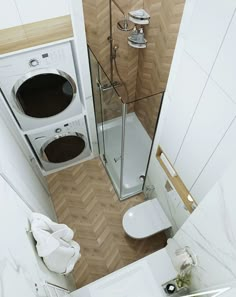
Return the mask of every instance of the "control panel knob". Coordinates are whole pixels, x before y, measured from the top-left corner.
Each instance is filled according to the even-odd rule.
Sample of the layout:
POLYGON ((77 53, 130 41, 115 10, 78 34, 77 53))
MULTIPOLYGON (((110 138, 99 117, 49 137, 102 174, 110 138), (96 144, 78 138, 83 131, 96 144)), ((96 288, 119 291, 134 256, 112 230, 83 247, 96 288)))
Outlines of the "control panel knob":
POLYGON ((35 67, 39 65, 39 61, 36 59, 32 59, 29 61, 29 65, 32 67, 35 67))
POLYGON ((55 129, 56 134, 57 133, 59 133, 63 130, 60 128, 59 128, 55 129))

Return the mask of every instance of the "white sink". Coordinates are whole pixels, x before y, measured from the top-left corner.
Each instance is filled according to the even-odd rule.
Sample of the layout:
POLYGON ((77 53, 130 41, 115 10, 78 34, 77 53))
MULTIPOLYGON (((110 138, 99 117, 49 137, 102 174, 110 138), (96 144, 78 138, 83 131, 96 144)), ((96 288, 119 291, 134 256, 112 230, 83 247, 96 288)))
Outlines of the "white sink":
POLYGON ((132 267, 128 266, 110 275, 106 280, 102 279, 91 285, 89 289, 91 297, 152 297, 156 297, 163 296, 162 290, 155 280, 149 266, 146 262, 142 262, 132 267))

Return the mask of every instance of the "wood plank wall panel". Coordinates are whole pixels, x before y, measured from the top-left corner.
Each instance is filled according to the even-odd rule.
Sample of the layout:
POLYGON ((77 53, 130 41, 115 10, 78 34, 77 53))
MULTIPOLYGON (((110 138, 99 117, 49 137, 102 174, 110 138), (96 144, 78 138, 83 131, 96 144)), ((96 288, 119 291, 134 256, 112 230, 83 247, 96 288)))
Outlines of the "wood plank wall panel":
POLYGON ((161 103, 161 99, 162 95, 158 94, 142 100, 138 101, 135 102, 134 106, 134 110, 137 116, 146 130, 151 139, 153 139, 154 138, 156 122, 158 113, 159 113, 161 103))
POLYGON ((87 37, 87 41, 90 47, 101 65, 107 74, 110 75, 110 59, 109 61, 110 50, 109 43, 107 39, 109 35, 109 4, 108 0, 83 0, 83 5, 85 20, 86 33, 87 37))
POLYGON ((99 53, 99 45, 97 36, 98 36, 97 17, 97 1, 91 0, 83 0, 83 6, 85 22, 86 33, 87 41, 92 50, 98 59, 99 53))
MULTIPOLYGON (((109 35, 109 4, 108 0, 95 0, 97 1, 84 0, 83 3, 84 10, 87 39, 89 45, 105 72, 110 78, 110 50, 109 43, 107 39, 109 35)), ((136 90, 136 80, 138 65, 138 50, 128 47, 127 38, 130 33, 119 31, 117 28, 117 21, 124 19, 121 13, 113 3, 112 7, 113 15, 113 38, 114 40, 113 45, 118 44, 119 48, 117 52, 117 62, 118 70, 122 78, 126 82, 128 89, 129 97, 134 98, 136 90)), ((110 120, 119 116, 121 116, 121 103, 115 92, 107 91, 102 94, 103 114, 104 120, 110 120)), ((120 3, 125 11, 138 8, 142 0, 136 1, 130 1, 130 4, 122 0, 120 3)), ((96 85, 94 85, 94 94, 97 106, 100 106, 98 114, 97 120, 101 122, 101 104, 98 90, 96 85)), ((117 91, 121 97, 125 100, 127 94, 124 87, 118 87, 117 91)), ((100 80, 102 84, 106 84, 110 82, 101 70, 100 75, 100 80)), ((114 80, 120 81, 115 69, 114 63, 114 80)), ((128 112, 132 112, 134 109, 131 103, 128 108, 128 112)), ((96 68, 96 66, 93 62, 91 67, 96 68)))
POLYGON ((145 27, 145 35, 148 42, 148 47, 144 50, 139 50, 139 73, 137 83, 138 88, 137 91, 137 97, 144 97, 157 92, 166 88, 167 81, 173 56, 183 10, 185 1, 183 0, 144 0, 144 8, 151 16, 151 20, 149 25, 145 27))
POLYGON ((2 30, 0 30, 0 54, 3 54, 27 48, 48 43, 51 42, 73 37, 73 32, 71 20, 70 16, 63 16, 55 18, 41 21, 2 30))
MULTIPOLYGON (((104 70, 110 78, 110 50, 109 43, 107 39, 109 35, 109 0, 97 0, 93 1, 89 0, 83 0, 87 40, 90 47, 104 70)), ((123 15, 113 3, 112 5, 112 12, 113 24, 112 28, 113 32, 113 45, 118 44, 119 48, 117 54, 117 63, 118 69, 122 78, 127 84, 130 99, 135 97, 136 89, 136 81, 138 66, 138 50, 128 46, 127 38, 131 32, 123 32, 117 29, 117 22, 123 19, 123 15)), ((122 8, 126 12, 143 7, 143 0, 136 1, 132 0, 129 1, 121 0, 119 2, 122 8)), ((118 89, 123 98, 127 97, 125 90, 122 88, 118 89)), ((114 68, 114 80, 119 80, 119 78, 114 68)))
MULTIPOLYGON (((117 53, 117 65, 121 76, 124 82, 126 82, 127 87, 128 91, 128 99, 125 91, 120 89, 122 97, 124 101, 133 101, 135 97, 136 91, 136 84, 138 68, 138 54, 139 50, 133 48, 128 45, 127 39, 131 32, 124 32, 117 29, 117 22, 124 19, 122 14, 113 3, 112 8, 113 16, 112 14, 113 22, 113 34, 114 44, 119 44, 119 49, 117 53)), ((123 0, 119 0, 118 2, 124 11, 127 13, 130 11, 138 9, 143 7, 143 0, 136 0, 138 1, 131 0, 127 1, 123 0)), ((119 80, 119 78, 114 70, 114 78, 119 80)))
POLYGON ((110 64, 109 60, 110 54, 110 47, 108 39, 110 33, 109 32, 109 24, 110 20, 109 15, 109 8, 108 1, 102 0, 97 0, 97 22, 96 26, 98 27, 98 33, 96 37, 98 39, 99 45, 99 56, 100 62, 106 73, 110 76, 110 64))
MULTIPOLYGON (((130 101, 136 98, 142 98, 164 90, 166 86, 172 60, 180 23, 183 11, 185 0, 131 0, 127 1, 123 0, 117 0, 120 5, 125 12, 132 10, 143 8, 151 14, 151 21, 149 25, 145 27, 145 36, 148 41, 148 45, 146 49, 135 49, 128 46, 127 39, 130 33, 121 32, 117 28, 117 21, 122 20, 122 13, 112 4, 113 20, 113 44, 118 44, 119 48, 117 55, 117 63, 122 79, 126 82, 130 101)), ((95 54, 106 72, 110 75, 109 44, 105 37, 109 36, 109 0, 98 0, 94 1, 88 0, 83 0, 85 11, 85 19, 88 41, 89 45, 95 50, 95 54)), ((148 100, 135 102, 134 109, 140 120, 146 129, 149 135, 153 135, 153 129, 156 119, 156 111, 160 103, 160 99, 157 95, 156 100, 152 99, 148 100)), ((126 93, 124 88, 121 87, 117 89, 122 98, 127 98, 126 93)), ((119 79, 114 70, 114 79, 119 81, 119 79)), ((112 111, 109 116, 114 117, 112 111)))
MULTIPOLYGON (((148 47, 144 50, 139 50, 139 61, 137 81, 136 97, 141 98, 160 91, 164 90, 166 87, 176 42, 183 11, 185 0, 144 0, 144 8, 151 16, 151 20, 149 25, 145 27, 145 35, 148 42, 148 47)), ((156 107, 160 106, 160 97, 156 96, 156 97, 148 99, 143 102, 139 101, 135 103, 135 111, 148 133, 152 138, 156 119, 157 110, 156 107)))

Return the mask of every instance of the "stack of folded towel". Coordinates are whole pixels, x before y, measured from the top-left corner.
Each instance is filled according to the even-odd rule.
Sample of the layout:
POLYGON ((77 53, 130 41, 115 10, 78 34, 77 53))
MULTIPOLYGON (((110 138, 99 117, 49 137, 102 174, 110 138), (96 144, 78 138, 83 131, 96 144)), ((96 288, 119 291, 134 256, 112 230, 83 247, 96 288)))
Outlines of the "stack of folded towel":
POLYGON ((33 213, 31 219, 31 230, 35 239, 37 243, 36 247, 39 256, 43 258, 44 262, 48 269, 54 272, 65 275, 72 271, 76 263, 81 256, 80 253, 80 248, 79 244, 72 240, 74 236, 74 232, 65 224, 59 224, 55 223, 45 216, 41 214, 37 213, 33 213))

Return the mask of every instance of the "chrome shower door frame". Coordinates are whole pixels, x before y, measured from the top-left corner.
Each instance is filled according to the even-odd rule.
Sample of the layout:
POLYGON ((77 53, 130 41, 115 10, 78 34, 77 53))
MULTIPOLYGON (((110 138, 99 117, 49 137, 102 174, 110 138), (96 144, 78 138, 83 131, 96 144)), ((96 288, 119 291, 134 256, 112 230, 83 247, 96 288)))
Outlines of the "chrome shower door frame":
POLYGON ((122 103, 122 128, 121 145, 121 160, 120 177, 120 188, 119 199, 122 200, 122 191, 123 187, 124 171, 124 165, 125 141, 126 124, 127 106, 125 103, 122 103))

